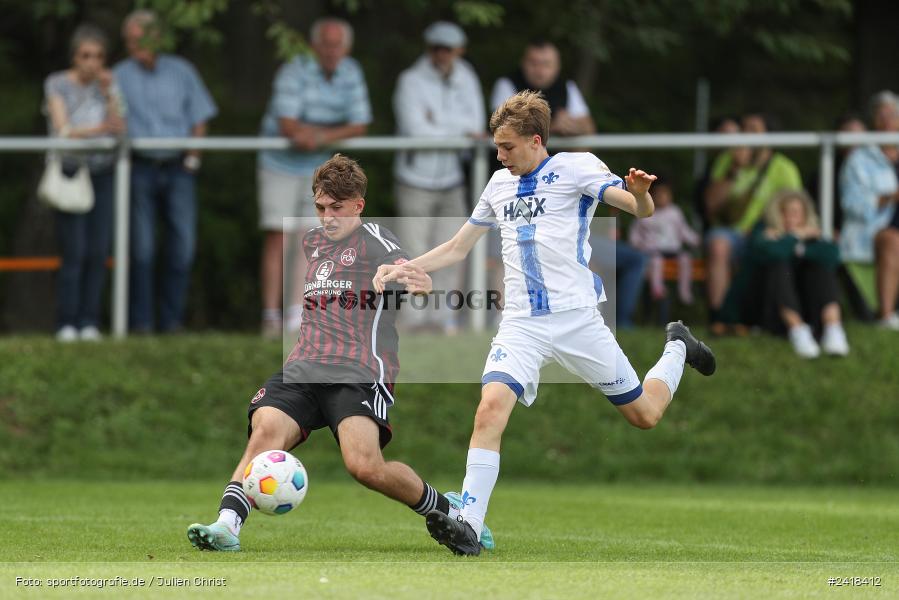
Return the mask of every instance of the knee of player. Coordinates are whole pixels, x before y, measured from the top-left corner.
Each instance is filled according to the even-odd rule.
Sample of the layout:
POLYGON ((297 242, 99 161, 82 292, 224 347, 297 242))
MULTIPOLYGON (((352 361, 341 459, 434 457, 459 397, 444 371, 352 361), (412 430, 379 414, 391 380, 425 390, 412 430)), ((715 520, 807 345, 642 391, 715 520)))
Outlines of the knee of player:
POLYGON ((644 430, 648 430, 654 428, 659 422, 662 416, 662 412, 650 407, 646 407, 642 409, 627 413, 626 417, 629 423, 635 427, 644 430))
POLYGON ((290 435, 287 426, 275 410, 268 407, 260 407, 253 416, 252 425, 252 430, 248 446, 261 451, 284 447, 288 444, 290 435))
POLYGON ((345 457, 345 465, 348 472, 356 481, 368 487, 374 487, 382 476, 383 465, 383 461, 379 461, 372 458, 364 457, 345 457))
POLYGON ((475 415, 475 430, 496 429, 503 430, 508 418, 508 412, 505 407, 503 401, 486 393, 481 400, 475 415))
POLYGON ((633 426, 638 428, 642 430, 648 430, 654 428, 657 424, 660 418, 653 416, 641 415, 637 417, 630 420, 630 422, 633 426))

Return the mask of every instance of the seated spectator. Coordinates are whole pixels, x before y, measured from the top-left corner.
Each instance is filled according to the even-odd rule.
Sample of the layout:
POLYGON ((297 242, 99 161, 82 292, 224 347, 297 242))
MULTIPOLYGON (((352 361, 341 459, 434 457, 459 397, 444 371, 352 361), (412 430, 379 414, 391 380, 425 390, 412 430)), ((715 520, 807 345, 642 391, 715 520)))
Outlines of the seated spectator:
POLYGON ((526 46, 519 69, 507 76, 498 79, 494 85, 490 101, 491 110, 498 108, 503 102, 516 93, 525 89, 542 92, 550 107, 552 115, 549 133, 561 136, 570 136, 591 134, 595 132, 595 126, 584 98, 575 82, 560 77, 561 65, 559 50, 553 43, 545 40, 537 40, 531 42, 526 46))
MULTIPOLYGON (((838 239, 843 220, 842 207, 839 197, 840 190, 839 183, 839 174, 846 159, 855 146, 840 146, 836 148, 832 182, 834 191, 833 224, 834 237, 838 239)), ((833 124, 836 131, 849 133, 860 132, 865 132, 867 129, 863 120, 859 115, 853 112, 847 112, 839 117, 833 124)), ((813 198, 817 198, 818 204, 816 208, 823 216, 823 200, 819 192, 820 184, 820 172, 816 171, 806 182, 806 187, 813 198)))
POLYGON ((615 321, 617 329, 628 329, 634 326, 633 317, 636 310, 647 264, 647 257, 622 239, 617 217, 618 209, 611 209, 609 216, 616 217, 614 224, 608 232, 591 234, 589 240, 592 251, 590 262, 591 269, 600 272, 604 281, 608 281, 612 275, 609 271, 614 270, 614 279, 616 284, 615 297, 609 298, 615 309, 615 321))
MULTIPOLYGON (((694 187, 692 205, 694 213, 694 217, 697 218, 702 228, 703 238, 710 227, 706 217, 705 204, 705 193, 709 183, 711 169, 714 163, 714 158, 707 163, 703 173, 695 183, 694 187)), ((726 134, 733 134, 740 133, 740 126, 737 118, 730 116, 723 116, 713 121, 712 132, 726 134)), ((724 150, 716 154, 716 156, 729 152, 729 150, 724 150)))
POLYGON ((653 183, 653 199, 655 203, 655 213, 650 217, 638 220, 630 227, 629 240, 631 245, 649 256, 649 280, 651 293, 654 300, 660 300, 666 296, 666 290, 663 274, 664 258, 676 258, 678 263, 678 294, 681 302, 688 305, 693 303, 692 286, 692 255, 684 246, 698 247, 700 240, 699 234, 689 226, 682 211, 673 201, 671 185, 667 180, 660 178, 653 183))
POLYGON ((345 20, 328 17, 314 21, 310 33, 311 55, 299 55, 280 67, 275 78, 272 95, 262 122, 260 135, 266 137, 283 136, 291 140, 292 150, 265 150, 258 154, 257 177, 260 228, 264 231, 261 266, 262 317, 261 332, 265 338, 281 337, 283 327, 294 334, 299 330, 302 313, 302 261, 297 259, 287 272, 293 274, 293 282, 284 282, 284 237, 316 226, 312 187, 313 175, 317 167, 330 158, 331 152, 323 151, 323 146, 342 139, 365 135, 373 117, 366 81, 359 63, 349 55, 353 42, 353 29, 345 20), (289 297, 286 320, 282 311, 283 296, 289 297))
MULTIPOLYGON (((106 277, 106 261, 110 247, 114 196, 114 154, 109 153, 63 154, 62 159, 63 173, 72 175, 85 164, 89 169, 94 198, 93 208, 87 213, 80 214, 56 211, 57 232, 62 256, 57 288, 57 339, 66 343, 77 339, 93 341, 100 338, 99 321, 102 292, 106 277)), ((102 31, 92 25, 83 25, 76 29, 71 42, 72 67, 53 73, 45 81, 45 104, 50 134, 61 137, 84 138, 119 134, 124 131, 121 108, 121 98, 115 79, 104 64, 109 40, 102 31)))
MULTIPOLYGON (((200 151, 141 150, 134 152, 131 175, 131 252, 129 314, 132 331, 149 334, 154 328, 154 314, 157 243, 156 223, 159 218, 164 226, 165 236, 159 298, 159 332, 176 333, 182 329, 196 246, 197 230, 196 176, 201 166, 200 151)), ((133 137, 205 137, 207 130, 207 122, 217 114, 217 108, 195 67, 182 57, 160 52, 161 29, 157 16, 151 11, 140 9, 129 14, 124 20, 122 33, 129 56, 113 68, 127 106, 128 134, 133 137)))
MULTIPOLYGON (((485 117, 484 100, 479 80, 472 66, 462 58, 467 41, 464 31, 454 23, 440 21, 432 24, 424 32, 426 53, 400 75, 393 100, 398 136, 484 136, 485 117)), ((395 189, 399 219, 397 233, 410 255, 417 256, 453 237, 468 211, 465 177, 457 150, 418 150, 398 152, 394 163, 395 189)), ((453 335, 459 328, 457 313, 449 309, 444 301, 439 309, 430 304, 427 310, 404 311, 401 316, 402 325, 412 328, 436 328, 453 335)), ((460 288, 464 276, 463 263, 433 274, 434 291, 447 291, 460 288)))
MULTIPOLYGON (((899 332, 899 314, 895 313, 899 292, 899 219, 897 215, 896 204, 899 199, 899 183, 896 172, 896 164, 899 159, 899 150, 894 146, 867 145, 853 150, 843 165, 840 174, 840 199, 843 211, 843 223, 840 239, 840 249, 847 268, 859 286, 869 288, 868 297, 874 296, 872 283, 876 282, 879 326, 899 332), (874 282, 862 267, 872 264, 875 268, 874 282)), ((891 92, 881 92, 872 99, 871 112, 874 129, 878 131, 899 131, 899 98, 891 92)))
MULTIPOLYGON (((733 262, 741 255, 748 233, 763 214, 772 195, 783 189, 802 190, 802 181, 798 168, 788 157, 767 147, 738 147, 721 154, 712 165, 709 184, 705 194, 706 217, 711 225, 706 237, 708 273, 707 282, 711 328, 713 333, 720 334, 725 331, 720 312, 731 281, 733 262)), ((747 133, 766 133, 769 128, 763 115, 751 112, 742 118, 742 132, 747 133)))
POLYGON ((764 225, 756 228, 749 242, 748 253, 757 269, 757 285, 753 287, 753 301, 757 306, 758 324, 772 333, 781 334, 786 331, 797 355, 803 358, 816 358, 822 350, 829 355, 846 356, 850 350, 841 321, 836 270, 839 265, 839 251, 835 244, 821 239, 821 231, 811 198, 803 191, 784 190, 775 195, 767 208, 764 225), (820 348, 812 330, 822 331, 820 348))

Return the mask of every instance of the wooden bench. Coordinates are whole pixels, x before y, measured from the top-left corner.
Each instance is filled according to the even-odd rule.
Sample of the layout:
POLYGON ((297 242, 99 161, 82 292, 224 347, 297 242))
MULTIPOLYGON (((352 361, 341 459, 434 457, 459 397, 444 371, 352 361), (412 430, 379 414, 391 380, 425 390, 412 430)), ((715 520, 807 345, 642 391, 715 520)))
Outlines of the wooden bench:
MULTIPOLYGON (((665 258, 663 265, 663 278, 667 281, 676 281, 678 277, 678 263, 676 258, 665 258)), ((705 282, 707 276, 705 259, 699 258, 694 258, 692 265, 692 277, 693 281, 705 282)))
MULTIPOLYGON (((0 257, 0 272, 29 272, 58 271, 61 265, 61 258, 57 256, 33 256, 29 257, 0 257)), ((114 260, 111 256, 106 262, 107 268, 111 268, 114 264, 114 260)))

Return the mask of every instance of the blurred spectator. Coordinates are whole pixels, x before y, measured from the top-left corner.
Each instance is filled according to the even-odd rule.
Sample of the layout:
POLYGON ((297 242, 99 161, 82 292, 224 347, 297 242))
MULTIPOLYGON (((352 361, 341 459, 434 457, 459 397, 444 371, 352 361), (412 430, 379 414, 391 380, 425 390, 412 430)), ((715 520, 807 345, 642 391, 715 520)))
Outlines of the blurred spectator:
POLYGON ((756 228, 750 241, 748 251, 758 271, 758 285, 753 286, 753 302, 759 305, 758 324, 773 333, 780 334, 786 332, 797 354, 803 358, 815 358, 823 351, 828 354, 842 356, 848 355, 849 347, 841 319, 836 271, 840 260, 837 245, 821 240, 821 231, 811 198, 803 191, 784 190, 776 194, 766 210, 764 227, 756 228), (822 331, 820 348, 812 330, 822 331))
MULTIPOLYGON (((836 147, 833 177, 834 202, 833 211, 833 227, 834 235, 837 239, 842 226, 843 217, 840 199, 839 174, 846 159, 855 146, 836 147)), ((849 112, 840 116, 834 123, 834 130, 841 132, 863 132, 867 130, 863 118, 854 112, 849 112)), ((819 213, 823 213, 823 199, 820 193, 820 172, 815 172, 813 177, 808 180, 806 186, 813 198, 817 199, 817 208, 819 213)))
MULTIPOLYGON (((102 291, 106 277, 105 262, 110 248, 114 194, 114 154, 108 153, 62 154, 63 173, 70 175, 86 164, 89 170, 94 197, 94 207, 87 213, 79 214, 56 211, 57 230, 62 256, 57 289, 57 339, 63 342, 100 339, 99 318, 102 291)), ((108 39, 102 31, 91 25, 82 25, 76 29, 71 42, 72 67, 53 73, 44 82, 46 110, 50 135, 62 137, 83 138, 120 134, 124 131, 119 90, 110 71, 105 68, 108 39)))
MULTIPOLYGON (((260 135, 265 137, 284 136, 292 142, 294 149, 286 151, 262 151, 258 155, 257 178, 261 229, 265 232, 261 265, 262 311, 262 334, 267 337, 280 337, 282 330, 282 295, 291 298, 287 311, 286 328, 292 332, 299 330, 301 315, 302 277, 293 276, 294 289, 285 294, 284 267, 284 236, 315 225, 308 222, 315 218, 312 189, 313 172, 332 155, 322 147, 339 140, 364 135, 372 119, 368 91, 361 67, 349 54, 353 43, 353 29, 346 21, 329 17, 314 21, 310 33, 310 41, 314 56, 299 55, 280 67, 275 78, 272 95, 262 122, 260 135), (282 219, 288 217, 296 217, 287 222, 282 219)), ((296 273, 301 261, 297 260, 290 273, 296 273)))
POLYGON ((559 49, 552 43, 545 40, 534 40, 526 46, 519 68, 508 76, 498 79, 494 85, 490 100, 491 110, 495 110, 507 99, 519 91, 526 89, 542 92, 548 103, 552 112, 550 132, 557 135, 567 136, 591 134, 595 132, 595 125, 584 98, 575 82, 560 78, 561 64, 559 49))
POLYGON ((610 270, 614 270, 615 284, 615 324, 617 329, 628 329, 634 327, 633 318, 639 300, 641 288, 648 260, 644 254, 621 239, 621 233, 617 216, 618 209, 610 209, 609 217, 615 217, 614 224, 606 234, 592 234, 588 240, 592 249, 590 264, 593 270, 603 272, 604 280, 608 278, 610 270))
POLYGON ((683 246, 698 247, 701 238, 688 224, 681 209, 674 203, 671 185, 666 179, 660 178, 653 183, 652 194, 655 205, 655 213, 650 217, 638 220, 630 227, 629 240, 631 245, 649 256, 649 282, 653 299, 660 300, 666 296, 663 268, 665 258, 676 258, 678 263, 678 292, 681 302, 688 305, 693 303, 692 286, 692 254, 683 246))
MULTIPOLYGON (((464 31, 454 23, 442 21, 433 23, 423 32, 427 52, 400 75, 393 100, 398 136, 480 136, 484 134, 485 116, 484 101, 478 77, 471 66, 462 58, 467 40, 464 31)), ((398 152, 394 167, 398 213, 401 218, 396 232, 411 255, 419 255, 453 237, 467 211, 465 178, 458 151, 419 151, 398 152)), ((428 311, 418 310, 404 313, 404 325, 411 327, 437 326, 451 334, 458 329, 457 319, 444 303, 440 309, 428 311)), ((458 289, 463 277, 462 263, 455 267, 438 272, 432 276, 434 290, 458 289)))
MULTIPOLYGON (((895 312, 899 290, 899 223, 894 218, 899 197, 899 183, 896 172, 896 164, 899 159, 899 149, 892 145, 884 146, 868 145, 853 150, 843 165, 840 174, 840 198, 843 210, 843 224, 840 240, 840 249, 848 270, 859 287, 869 288, 867 296, 872 297, 872 277, 864 271, 864 266, 874 263, 879 324, 888 329, 899 331, 899 315, 895 312)), ((872 127, 878 131, 899 131, 899 98, 891 92, 885 91, 875 95, 871 103, 872 127)))
MULTIPOLYGON (((742 254, 747 234, 763 214, 772 195, 783 189, 801 190, 802 186, 801 175, 792 160, 768 147, 737 147, 718 156, 712 166, 709 185, 705 194, 705 213, 711 227, 706 236, 708 269, 707 286, 712 332, 719 334, 724 331, 719 312, 730 284, 733 261, 742 254)), ((742 132, 747 133, 766 133, 769 128, 763 115, 751 112, 742 118, 742 132)))
MULTIPOLYGON (((184 313, 196 243, 197 212, 195 177, 201 163, 199 151, 157 150, 135 151, 131 176, 131 273, 130 318, 132 331, 150 333, 154 326, 154 264, 156 252, 156 219, 161 218, 165 227, 164 268, 162 272, 158 328, 163 332, 176 332, 183 327, 184 313)), ((122 31, 129 57, 116 65, 114 71, 127 105, 128 134, 133 137, 201 137, 206 135, 206 122, 217 114, 217 108, 193 65, 181 57, 160 52, 160 25, 154 13, 147 10, 136 10, 125 18, 122 31)))
MULTIPOLYGON (((710 174, 714 159, 707 164, 704 172, 694 186, 693 203, 694 218, 699 219, 704 237, 707 232, 709 227, 708 219, 706 218, 705 199, 705 193, 709 183, 710 174)), ((714 133, 731 134, 740 133, 740 126, 737 119, 731 116, 723 116, 713 122, 712 130, 714 133)), ((720 155, 731 151, 726 149, 717 154, 720 155)))

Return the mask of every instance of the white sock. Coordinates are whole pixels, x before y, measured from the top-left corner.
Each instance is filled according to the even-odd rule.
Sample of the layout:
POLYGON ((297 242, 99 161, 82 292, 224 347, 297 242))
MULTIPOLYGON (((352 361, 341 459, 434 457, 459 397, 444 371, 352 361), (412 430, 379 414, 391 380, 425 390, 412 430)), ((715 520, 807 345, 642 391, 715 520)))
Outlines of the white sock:
POLYGON ((466 474, 462 488, 463 507, 461 511, 461 516, 472 528, 479 539, 480 537, 488 506, 490 496, 496 483, 498 477, 500 457, 499 453, 491 450, 471 448, 468 453, 466 474))
POLYGON ((238 536, 242 525, 242 521, 236 511, 229 509, 222 509, 219 514, 217 521, 226 525, 233 535, 238 536))
POLYGON ((657 363, 647 373, 643 383, 650 379, 655 379, 660 380, 666 384, 670 391, 672 399, 676 391, 683 373, 686 355, 686 348, 684 342, 680 340, 674 340, 666 343, 663 353, 657 363))

